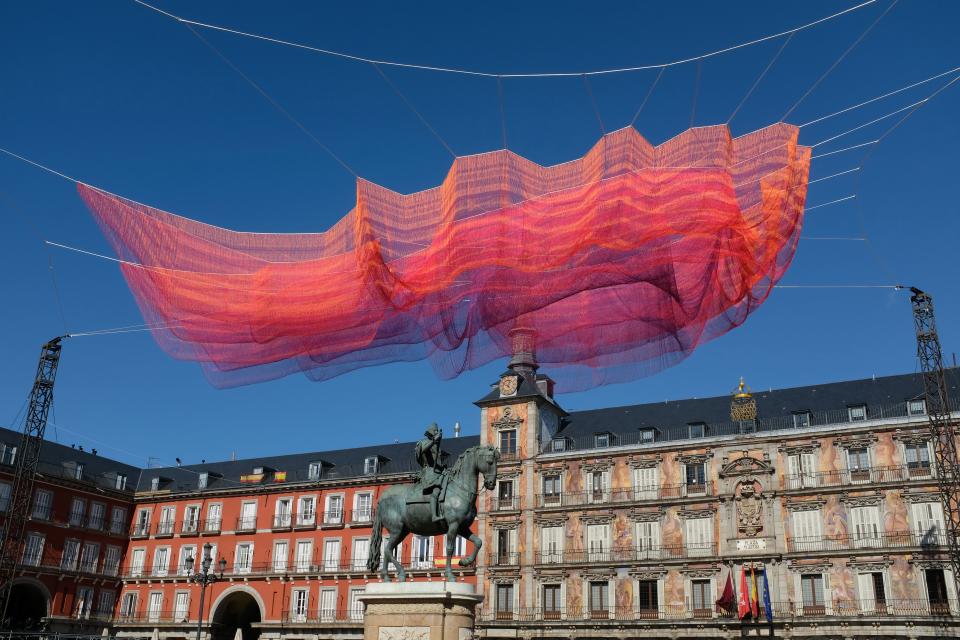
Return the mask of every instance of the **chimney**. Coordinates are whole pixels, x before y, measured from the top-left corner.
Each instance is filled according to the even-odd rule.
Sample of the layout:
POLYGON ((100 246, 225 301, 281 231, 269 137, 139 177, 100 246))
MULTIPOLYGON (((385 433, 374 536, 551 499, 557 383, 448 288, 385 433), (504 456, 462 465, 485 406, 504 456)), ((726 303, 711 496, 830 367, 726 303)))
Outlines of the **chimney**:
POLYGON ((459 438, 461 433, 461 425, 459 421, 456 421, 454 427, 454 436, 455 438, 459 438))
POLYGON ((518 373, 535 373, 538 368, 538 364, 536 360, 535 347, 536 332, 530 328, 521 328, 519 327, 514 329, 508 334, 511 340, 511 344, 512 356, 507 367, 518 373))

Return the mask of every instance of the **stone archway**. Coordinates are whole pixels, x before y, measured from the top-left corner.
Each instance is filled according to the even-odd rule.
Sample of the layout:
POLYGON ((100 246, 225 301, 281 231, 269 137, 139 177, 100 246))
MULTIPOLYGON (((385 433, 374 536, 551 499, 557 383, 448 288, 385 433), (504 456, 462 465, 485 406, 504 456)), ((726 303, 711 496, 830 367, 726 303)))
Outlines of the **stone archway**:
POLYGON ((39 630, 43 618, 49 614, 50 597, 47 588, 41 583, 26 579, 19 579, 13 583, 11 595, 7 608, 7 618, 3 623, 3 627, 15 630, 39 630))
POLYGON ((253 628, 252 624, 262 622, 262 611, 257 599, 250 593, 245 590, 238 589, 224 594, 220 597, 215 605, 211 620, 211 640, 234 640, 239 629, 242 635, 242 640, 257 640, 260 633, 259 629, 253 628))

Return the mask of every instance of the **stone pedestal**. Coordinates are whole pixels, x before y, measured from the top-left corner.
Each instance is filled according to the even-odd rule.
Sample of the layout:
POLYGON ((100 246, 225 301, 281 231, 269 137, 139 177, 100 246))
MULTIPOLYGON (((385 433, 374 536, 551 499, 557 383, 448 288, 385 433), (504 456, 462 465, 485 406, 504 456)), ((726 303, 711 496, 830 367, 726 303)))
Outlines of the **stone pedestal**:
POLYGON ((402 583, 370 583, 359 598, 364 604, 364 640, 470 640, 474 637, 475 609, 483 600, 472 585, 463 583, 439 582, 406 582, 402 583))

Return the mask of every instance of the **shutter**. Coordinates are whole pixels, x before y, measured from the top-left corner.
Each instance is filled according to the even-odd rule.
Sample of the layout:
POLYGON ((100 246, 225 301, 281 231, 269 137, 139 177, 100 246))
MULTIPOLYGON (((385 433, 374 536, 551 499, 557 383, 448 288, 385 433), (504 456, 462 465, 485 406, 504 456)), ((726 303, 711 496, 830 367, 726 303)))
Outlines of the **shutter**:
POLYGON ((952 569, 948 568, 944 568, 943 571, 947 589, 948 604, 951 614, 956 615, 958 611, 958 607, 956 585, 954 578, 952 569))
POLYGON ((830 582, 830 574, 826 572, 822 574, 823 590, 823 598, 826 616, 833 616, 832 593, 830 582))
POLYGON ((876 595, 873 586, 873 577, 871 573, 860 573, 858 576, 858 587, 861 611, 872 613, 875 609, 876 595))
POLYGON ((585 472, 585 485, 587 493, 587 503, 593 503, 593 474, 589 472, 585 472))
POLYGON ((799 459, 800 465, 800 469, 803 479, 803 487, 816 487, 818 484, 816 473, 817 469, 816 462, 816 457, 814 453, 801 453, 799 459))
POLYGON ((802 486, 802 479, 800 476, 800 455, 787 455, 788 479, 788 488, 797 488, 802 486))

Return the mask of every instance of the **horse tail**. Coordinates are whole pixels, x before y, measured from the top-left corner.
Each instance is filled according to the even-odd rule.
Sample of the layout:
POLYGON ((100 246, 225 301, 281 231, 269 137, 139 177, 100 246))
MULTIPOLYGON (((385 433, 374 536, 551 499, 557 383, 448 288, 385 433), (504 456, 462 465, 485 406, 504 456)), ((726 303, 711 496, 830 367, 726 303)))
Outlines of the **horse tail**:
POLYGON ((367 568, 369 572, 374 573, 379 570, 381 561, 382 535, 381 530, 382 526, 380 510, 379 507, 375 512, 374 519, 372 525, 372 532, 370 542, 370 548, 367 563, 367 568))

